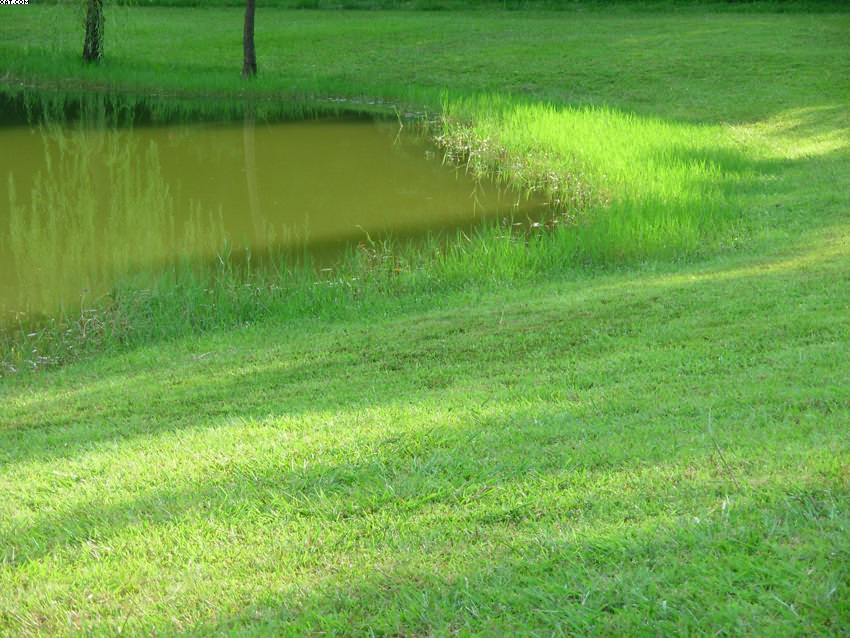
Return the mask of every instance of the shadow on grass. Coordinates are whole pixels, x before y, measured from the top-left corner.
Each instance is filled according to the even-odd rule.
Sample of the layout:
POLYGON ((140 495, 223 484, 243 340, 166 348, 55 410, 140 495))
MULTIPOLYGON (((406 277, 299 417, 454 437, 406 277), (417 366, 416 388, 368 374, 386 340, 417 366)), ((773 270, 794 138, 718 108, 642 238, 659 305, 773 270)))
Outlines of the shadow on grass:
MULTIPOLYGON (((182 485, 157 487, 120 504, 86 503, 68 512, 44 515, 26 529, 11 530, 1 535, 4 569, 14 569, 51 555, 61 565, 65 551, 76 561, 98 552, 107 565, 127 542, 122 534, 130 529, 156 554, 161 543, 184 536, 184 526, 202 526, 207 549, 201 558, 172 556, 162 568, 178 578, 186 577, 174 559, 227 564, 230 592, 208 603, 190 634, 295 635, 314 633, 410 635, 472 631, 481 633, 638 632, 650 621, 677 633, 732 631, 743 622, 768 627, 838 629, 843 621, 848 573, 846 555, 847 486, 835 477, 798 477, 783 483, 745 483, 743 492, 706 470, 715 463, 707 449, 691 456, 693 474, 681 473, 677 459, 618 458, 599 466, 576 460, 568 441, 580 439, 581 425, 567 418, 560 428, 538 427, 526 415, 508 414, 492 421, 466 420, 454 429, 394 433, 390 438, 368 442, 357 464, 340 459, 295 472, 282 465, 232 467, 225 477, 182 485), (243 556, 241 534, 250 528, 254 534, 244 547, 256 558, 243 556), (249 595, 244 610, 221 609, 249 595)), ((110 603, 122 607, 126 629, 138 633, 175 633, 174 619, 146 619, 131 602, 139 593, 131 589, 110 603)), ((615 441, 597 441, 598 446, 611 450, 615 441)))
MULTIPOLYGON (((285 455, 266 450, 257 458, 240 459, 198 478, 142 489, 117 503, 85 498, 71 508, 36 515, 31 522, 4 526, 0 535, 3 569, 17 569, 51 556, 57 561, 94 555, 110 561, 136 539, 153 548, 181 536, 183 527, 203 526, 213 538, 252 529, 254 543, 267 544, 275 560, 315 579, 319 590, 298 604, 298 613, 310 615, 312 606, 342 615, 369 610, 365 616, 380 622, 381 607, 411 603, 425 582, 433 598, 453 597, 466 579, 493 592, 537 574, 559 605, 594 596, 593 606, 602 614, 618 609, 617 599, 598 595, 600 587, 630 585, 605 571, 627 566, 653 571, 656 558, 672 573, 678 568, 672 550, 720 555, 729 547, 742 544, 759 565, 766 565, 777 550, 787 559, 801 532, 788 522, 774 522, 772 531, 763 535, 757 523, 770 510, 805 518, 806 534, 822 533, 838 543, 846 513, 839 508, 848 486, 820 466, 826 453, 808 440, 796 440, 797 452, 812 459, 806 472, 783 484, 752 471, 736 489, 706 441, 698 443, 688 427, 671 428, 663 447, 646 440, 662 433, 587 422, 564 413, 523 410, 480 419, 470 414, 449 425, 385 431, 356 438, 299 467, 286 462, 285 455), (324 561, 339 551, 355 563, 353 590, 322 592, 324 561), (717 502, 733 500, 745 519, 730 538, 717 502), (587 572, 603 570, 588 582, 558 580, 569 563, 587 572), (354 557, 360 552, 384 554, 387 564, 361 565, 354 557), (472 553, 479 571, 466 572, 465 561, 452 558, 454 552, 472 553), (678 524, 696 531, 704 514, 713 522, 697 534, 677 530, 678 524), (304 526, 322 530, 317 552, 314 534, 302 535, 304 526), (417 557, 420 543, 432 556, 417 557), (429 539, 430 529, 444 530, 429 539), (404 555, 391 558, 394 547, 404 555)), ((284 603, 274 596, 233 622, 286 623, 290 619, 274 610, 284 603)), ((770 446, 752 442, 759 454, 790 453, 778 432, 770 446)), ((402 621, 401 633, 427 623, 427 614, 402 621)), ((753 565, 754 573, 735 577, 759 588, 761 568, 753 565)), ((522 588, 502 590, 503 595, 534 596, 522 588)), ((66 487, 82 479, 60 471, 66 487)), ((213 551, 204 561, 224 560, 213 551)), ((322 624, 317 610, 309 622, 322 624)))
MULTIPOLYGON (((342 635, 590 635, 643 635, 651 625, 653 633, 718 634, 748 628, 762 632, 840 632, 846 619, 847 567, 830 561, 829 552, 814 554, 793 545, 824 539, 833 556, 844 553, 842 525, 808 513, 813 504, 834 511, 837 495, 810 485, 805 491, 767 502, 748 499, 737 502, 733 516, 683 517, 675 521, 608 522, 576 531, 565 512, 548 512, 533 525, 507 518, 483 527, 463 518, 453 523, 457 536, 438 549, 423 547, 424 555, 393 556, 345 579, 315 577, 282 593, 262 597, 243 612, 232 616, 225 614, 185 634, 226 633, 255 636, 321 634, 342 635), (762 534, 755 532, 761 519, 787 516, 807 519, 795 532, 785 527, 762 534)), ((148 629, 143 620, 134 626, 148 629)))
MULTIPOLYGON (((506 292, 490 294, 471 311, 468 300, 459 308, 406 318, 404 311, 369 324, 314 323, 308 326, 276 326, 270 321, 237 338, 224 332, 187 345, 175 360, 173 344, 166 347, 168 360, 160 360, 159 346, 122 357, 94 361, 47 373, 50 383, 32 391, 25 379, 13 380, 3 388, 0 463, 9 468, 21 463, 77 458, 113 441, 129 441, 177 430, 213 428, 226 422, 261 421, 385 407, 416 402, 439 403, 447 392, 461 404, 523 397, 550 402, 579 402, 589 394, 608 404, 606 393, 617 392, 642 374, 660 388, 676 389, 682 381, 706 394, 718 383, 747 383, 748 371, 761 364, 768 379, 777 375, 767 364, 795 347, 806 348, 815 343, 836 345, 845 326, 842 303, 845 291, 841 264, 848 250, 846 242, 773 261, 759 261, 689 273, 636 275, 624 281, 614 276, 579 282, 560 281, 537 287, 531 297, 506 292), (811 287, 811 273, 818 273, 819 286, 811 287), (642 371, 646 356, 654 367, 642 371), (804 311, 814 303, 818 312, 804 311)), ((615 394, 617 401, 646 406, 641 388, 635 387, 632 395, 615 394)), ((805 388, 817 381, 799 379, 805 388)), ((769 400, 781 400, 773 389, 769 400)))

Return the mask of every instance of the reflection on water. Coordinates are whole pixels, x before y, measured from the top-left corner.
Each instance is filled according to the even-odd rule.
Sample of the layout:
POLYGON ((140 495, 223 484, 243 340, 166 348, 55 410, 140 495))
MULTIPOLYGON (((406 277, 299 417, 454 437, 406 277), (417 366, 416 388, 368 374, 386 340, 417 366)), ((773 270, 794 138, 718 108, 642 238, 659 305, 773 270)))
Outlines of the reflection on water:
POLYGON ((82 295, 92 298, 107 291, 116 278, 138 269, 155 269, 179 259, 212 259, 227 244, 259 253, 316 251, 387 233, 398 236, 466 226, 486 217, 539 214, 542 204, 502 192, 495 185, 477 183, 462 172, 443 165, 441 155, 416 135, 410 134, 397 123, 355 119, 269 123, 258 121, 249 110, 240 123, 106 126, 106 118, 88 117, 74 123, 46 122, 0 126, 0 147, 4 160, 0 196, 0 311, 52 312, 61 306, 77 306, 82 295))

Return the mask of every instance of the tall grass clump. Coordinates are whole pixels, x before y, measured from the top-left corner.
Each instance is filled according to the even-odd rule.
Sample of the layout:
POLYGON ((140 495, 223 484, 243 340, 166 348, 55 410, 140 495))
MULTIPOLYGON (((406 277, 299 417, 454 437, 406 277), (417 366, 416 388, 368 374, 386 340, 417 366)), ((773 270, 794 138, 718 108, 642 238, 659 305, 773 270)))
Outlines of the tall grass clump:
POLYGON ((729 240, 740 220, 735 203, 736 187, 755 174, 752 166, 721 125, 697 125, 645 117, 607 107, 576 107, 542 103, 531 103, 499 95, 445 100, 437 138, 452 159, 463 163, 476 174, 492 176, 528 191, 543 191, 566 223, 558 234, 558 245, 564 256, 581 260, 604 261, 693 254, 729 240))

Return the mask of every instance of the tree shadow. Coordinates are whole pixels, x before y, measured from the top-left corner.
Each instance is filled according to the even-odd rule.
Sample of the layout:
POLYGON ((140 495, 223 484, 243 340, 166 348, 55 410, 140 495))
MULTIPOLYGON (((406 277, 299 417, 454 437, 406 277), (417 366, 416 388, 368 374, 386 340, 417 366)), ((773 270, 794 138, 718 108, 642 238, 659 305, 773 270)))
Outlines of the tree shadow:
MULTIPOLYGON (((510 400, 523 392, 559 402, 567 400, 565 387, 577 397, 589 391, 598 397, 617 385, 616 376, 596 389, 584 379, 596 377, 599 370, 629 370, 648 337, 663 343, 666 366, 688 370, 692 356, 676 340, 701 322, 735 353, 752 352, 762 358, 760 339, 769 339, 784 315, 788 290, 803 299, 807 278, 796 275, 800 269, 840 263, 847 248, 811 246, 809 252, 730 263, 718 262, 709 269, 671 275, 663 273, 636 277, 624 283, 614 275, 576 282, 560 281, 539 285, 533 310, 510 290, 488 293, 481 303, 422 314, 419 308, 400 309, 380 321, 320 322, 294 327, 290 337, 273 322, 256 326, 243 342, 233 342, 228 331, 211 335, 200 341, 189 340, 183 345, 153 346, 121 356, 50 372, 51 383, 34 393, 23 378, 3 385, 3 426, 0 430, 0 464, 8 468, 23 463, 77 458, 113 441, 125 442, 184 429, 203 430, 227 423, 264 422, 358 409, 377 410, 404 401, 439 405, 445 393, 470 395, 457 403, 472 406, 485 400, 510 400), (740 312, 736 295, 752 296, 754 304, 745 320, 754 332, 746 338, 736 331, 732 342, 716 319, 740 312), (169 350, 168 366, 161 365, 160 347, 169 350), (549 397, 546 387, 562 388, 558 396, 549 397), (526 361, 517 378, 516 361, 526 361)), ((834 299, 841 299, 841 284, 834 274, 822 280, 821 288, 835 287, 834 299)), ((666 369, 649 374, 663 387, 671 382, 666 369)), ((713 362, 694 377, 695 384, 717 364, 713 362)), ((818 329, 832 316, 826 308, 818 329)))
MULTIPOLYGON (((650 622, 654 631, 675 634, 714 634, 732 632, 751 623, 763 629, 840 632, 846 614, 838 593, 828 588, 847 571, 832 562, 827 579, 811 578, 811 570, 797 562, 803 552, 790 548, 795 537, 785 529, 754 536, 750 526, 767 517, 799 515, 811 506, 833 508, 834 496, 812 484, 790 498, 764 502, 752 497, 736 501, 734 515, 682 516, 674 520, 645 519, 636 525, 625 511, 619 524, 613 521, 582 529, 566 510, 539 514, 534 524, 508 516, 480 522, 460 516, 454 523, 455 536, 436 549, 425 539, 410 538, 410 544, 421 543, 423 556, 390 556, 383 562, 352 574, 343 582, 316 574, 285 592, 258 597, 243 613, 216 617, 183 635, 218 632, 246 635, 325 633, 336 635, 644 635, 650 622), (730 555, 730 548, 745 548, 730 555)), ((839 527, 813 515, 803 537, 815 537, 822 529, 830 549, 840 551, 842 534, 839 527)), ((825 566, 821 554, 813 562, 825 566)))
MULTIPOLYGON (((821 109, 800 110, 801 116, 786 115, 787 125, 765 135, 760 144, 764 149, 780 145, 795 157, 748 157, 743 150, 732 148, 693 148, 674 146, 647 157, 649 161, 661 164, 703 167, 702 171, 693 171, 688 183, 688 195, 705 194, 705 218, 700 220, 706 237, 720 237, 722 246, 734 246, 757 240, 767 243, 763 246, 770 251, 778 233, 787 234, 789 244, 805 250, 805 244, 826 228, 840 226, 840 212, 850 201, 846 194, 850 188, 847 167, 850 163, 850 119, 845 108, 825 107, 821 109), (735 240, 737 234, 747 238, 735 240)), ((686 219, 690 212, 691 201, 683 200, 675 213, 686 219)), ((706 254, 716 254, 716 248, 708 250, 706 254)))
MULTIPOLYGON (((205 551, 202 561, 224 561, 234 573, 246 567, 237 548, 243 529, 262 528, 248 546, 267 544, 262 561, 252 568, 253 592, 243 611, 223 610, 214 602, 190 634, 232 632, 260 635, 326 631, 353 634, 415 635, 461 631, 576 632, 637 630, 650 618, 671 630, 712 631, 731 626, 739 616, 753 614, 779 622, 783 614, 773 598, 794 604, 804 623, 836 628, 841 619, 841 595, 825 596, 829 577, 842 571, 830 557, 811 553, 803 541, 819 536, 827 549, 840 551, 844 531, 838 503, 849 494, 839 478, 803 476, 783 485, 759 483, 755 475, 738 491, 722 473, 709 445, 682 451, 682 438, 670 449, 633 457, 626 448, 630 438, 603 426, 596 429, 566 414, 522 411, 481 419, 470 414, 450 426, 421 431, 391 430, 358 443, 357 459, 342 453, 309 465, 236 463, 221 474, 150 487, 117 504, 87 500, 66 511, 42 513, 22 529, 6 528, 0 532, 4 569, 18 569, 51 556, 111 550, 128 530, 150 539, 153 546, 188 526, 203 525, 210 549, 219 540, 233 549, 205 551), (698 592, 719 589, 726 600, 702 601, 698 592), (792 519, 761 534, 760 521, 792 519), (300 539, 297 530, 306 525, 314 531, 300 539), (799 589, 799 581, 812 583, 808 591, 799 589), (682 473, 682 462, 695 469, 682 473), (342 562, 329 570, 328 560, 342 562), (289 573, 282 588, 281 571, 289 573)), ((169 619, 149 620, 132 606, 133 589, 110 603, 126 610, 126 628, 141 633, 176 632, 169 619)), ((162 568, 180 578, 182 568, 172 563, 162 568)))

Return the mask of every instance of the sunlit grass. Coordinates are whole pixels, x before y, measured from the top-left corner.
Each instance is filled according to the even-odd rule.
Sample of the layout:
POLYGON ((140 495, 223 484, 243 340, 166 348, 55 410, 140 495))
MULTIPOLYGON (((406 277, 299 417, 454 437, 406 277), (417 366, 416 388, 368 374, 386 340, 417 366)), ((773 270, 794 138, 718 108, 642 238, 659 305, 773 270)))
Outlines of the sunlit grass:
POLYGON ((474 170, 494 174, 523 188, 543 190, 574 227, 562 239, 573 242, 576 257, 598 261, 687 254, 714 249, 720 241, 734 242, 732 229, 741 222, 734 195, 740 183, 753 180, 758 169, 749 161, 743 148, 730 138, 722 126, 678 123, 643 117, 606 108, 587 107, 580 109, 544 104, 525 104, 493 96, 445 104, 443 142, 474 170))

